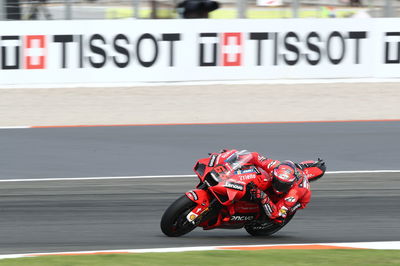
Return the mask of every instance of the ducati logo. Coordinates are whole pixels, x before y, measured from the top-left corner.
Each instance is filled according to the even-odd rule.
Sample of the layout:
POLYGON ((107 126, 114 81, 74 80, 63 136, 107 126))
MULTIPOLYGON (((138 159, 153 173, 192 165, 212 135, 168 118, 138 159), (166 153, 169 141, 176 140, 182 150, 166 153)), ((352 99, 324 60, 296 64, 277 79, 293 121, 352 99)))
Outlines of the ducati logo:
POLYGON ((254 219, 254 216, 232 216, 230 220, 233 221, 249 221, 254 219))

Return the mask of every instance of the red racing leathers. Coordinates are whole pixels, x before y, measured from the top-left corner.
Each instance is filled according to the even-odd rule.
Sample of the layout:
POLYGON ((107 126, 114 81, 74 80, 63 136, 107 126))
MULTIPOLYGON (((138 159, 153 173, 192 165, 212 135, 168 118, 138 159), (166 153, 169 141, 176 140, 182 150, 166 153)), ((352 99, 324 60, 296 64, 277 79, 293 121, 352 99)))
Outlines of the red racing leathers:
POLYGON ((265 182, 260 182, 262 185, 258 187, 258 199, 260 200, 265 212, 268 217, 276 222, 281 222, 286 217, 288 213, 296 210, 305 208, 310 201, 312 193, 310 187, 309 180, 314 180, 322 177, 326 169, 325 164, 322 160, 314 161, 306 161, 295 165, 296 167, 296 180, 287 193, 279 194, 272 189, 272 173, 275 167, 276 167, 282 162, 264 157, 255 152, 251 152, 252 158, 250 162, 266 171, 266 172, 271 178, 263 180, 265 182))

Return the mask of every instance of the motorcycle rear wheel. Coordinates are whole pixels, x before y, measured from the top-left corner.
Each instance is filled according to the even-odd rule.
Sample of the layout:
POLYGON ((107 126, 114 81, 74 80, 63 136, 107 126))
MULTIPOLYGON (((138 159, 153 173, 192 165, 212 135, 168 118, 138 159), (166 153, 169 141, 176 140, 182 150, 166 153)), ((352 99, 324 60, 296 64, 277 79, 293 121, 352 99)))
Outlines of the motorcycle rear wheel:
POLYGON ((185 195, 183 195, 170 205, 164 213, 162 217, 160 225, 162 232, 166 235, 170 237, 178 237, 188 233, 196 228, 197 226, 189 222, 186 217, 197 204, 192 201, 185 195))
POLYGON ((293 213, 286 218, 282 224, 276 223, 271 220, 263 223, 262 224, 258 223, 253 223, 245 226, 245 229, 250 235, 255 236, 269 236, 277 232, 283 228, 293 217, 295 213, 293 213))

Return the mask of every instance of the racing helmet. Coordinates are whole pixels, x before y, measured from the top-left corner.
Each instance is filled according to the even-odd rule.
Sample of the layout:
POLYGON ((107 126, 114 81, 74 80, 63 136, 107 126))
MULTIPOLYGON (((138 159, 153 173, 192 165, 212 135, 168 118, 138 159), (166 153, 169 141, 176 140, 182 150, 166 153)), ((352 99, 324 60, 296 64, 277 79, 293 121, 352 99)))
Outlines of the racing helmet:
POLYGON ((279 194, 286 193, 290 190, 294 183, 297 179, 297 172, 296 167, 294 163, 290 161, 285 161, 276 166, 272 172, 272 187, 275 193, 279 194))

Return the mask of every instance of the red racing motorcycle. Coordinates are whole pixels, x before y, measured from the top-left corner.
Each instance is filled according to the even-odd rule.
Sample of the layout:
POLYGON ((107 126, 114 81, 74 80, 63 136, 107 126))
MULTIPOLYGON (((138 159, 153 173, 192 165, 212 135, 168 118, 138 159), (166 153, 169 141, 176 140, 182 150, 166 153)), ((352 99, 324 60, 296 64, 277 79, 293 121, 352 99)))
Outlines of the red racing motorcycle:
POLYGON ((264 170, 249 163, 252 155, 245 151, 230 151, 232 152, 212 153, 208 158, 204 158, 197 161, 194 167, 194 171, 200 180, 200 182, 195 189, 187 192, 170 205, 162 216, 161 223, 161 229, 164 234, 171 237, 177 237, 188 233, 197 227, 201 227, 205 230, 218 228, 227 229, 237 229, 244 228, 250 235, 257 236, 268 236, 274 234, 285 226, 294 216, 297 208, 295 206, 282 223, 276 223, 266 217, 260 205, 252 197, 250 190, 264 180, 268 178, 268 174, 264 170))

